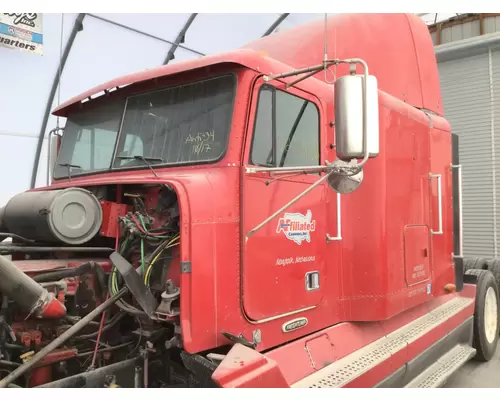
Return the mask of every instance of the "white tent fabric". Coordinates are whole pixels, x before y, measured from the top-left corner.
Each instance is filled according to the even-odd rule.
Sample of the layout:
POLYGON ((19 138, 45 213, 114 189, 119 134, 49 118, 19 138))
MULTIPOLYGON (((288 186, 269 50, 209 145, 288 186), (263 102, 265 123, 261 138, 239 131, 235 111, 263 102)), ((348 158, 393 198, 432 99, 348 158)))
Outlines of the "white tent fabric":
MULTIPOLYGON (((0 193, 0 207, 16 193, 29 189, 35 152, 46 105, 52 83, 57 72, 61 54, 70 36, 77 14, 43 14, 44 40, 43 55, 40 56, 0 47, 0 59, 2 67, 0 106, 0 175, 2 186, 0 193)), ((53 103, 53 107, 62 102, 96 85, 121 75, 161 65, 179 34, 192 14, 86 14, 83 23, 83 30, 77 34, 62 74, 60 86, 53 103)), ((279 14, 197 14, 185 34, 185 40, 175 51, 175 57, 171 63, 237 48, 263 35, 281 15, 279 14)), ((324 18, 324 14, 292 14, 286 16, 276 29, 284 30, 314 19, 324 18)), ((36 186, 45 185, 47 170, 46 166, 47 148, 45 138, 39 165, 36 186)), ((56 118, 51 116, 45 134, 56 126, 56 118)), ((421 17, 428 23, 433 23, 435 14, 426 14, 421 17)), ((448 18, 454 14, 439 14, 439 20, 448 18)))

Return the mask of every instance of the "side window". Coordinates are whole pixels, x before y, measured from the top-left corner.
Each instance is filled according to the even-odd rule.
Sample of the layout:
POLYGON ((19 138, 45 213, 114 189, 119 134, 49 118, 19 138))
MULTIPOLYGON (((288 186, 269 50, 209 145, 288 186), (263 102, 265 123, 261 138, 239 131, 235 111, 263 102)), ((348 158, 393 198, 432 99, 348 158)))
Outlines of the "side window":
POLYGON ((260 92, 258 102, 252 149, 252 163, 259 165, 274 165, 273 138, 273 91, 268 88, 263 88, 260 92))
POLYGON ((258 165, 281 167, 287 167, 319 165, 320 160, 319 151, 319 113, 317 108, 312 102, 265 85, 261 90, 259 94, 251 156, 251 163, 258 165))

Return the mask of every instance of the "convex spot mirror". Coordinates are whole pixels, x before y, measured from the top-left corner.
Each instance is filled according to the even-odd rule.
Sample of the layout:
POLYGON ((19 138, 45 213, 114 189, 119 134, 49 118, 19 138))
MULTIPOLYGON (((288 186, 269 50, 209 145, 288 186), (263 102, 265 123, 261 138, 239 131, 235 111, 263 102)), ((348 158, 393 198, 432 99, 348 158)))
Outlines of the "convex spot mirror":
POLYGON ((349 161, 353 159, 363 159, 365 154, 365 150, 363 146, 363 137, 365 128, 363 122, 363 108, 366 107, 366 127, 368 150, 370 158, 376 157, 379 153, 379 119, 378 86, 376 77, 369 75, 367 80, 366 91, 366 99, 364 99, 363 92, 363 87, 364 75, 348 75, 340 77, 336 82, 335 87, 335 138, 337 157, 342 160, 349 161))
MULTIPOLYGON (((355 172, 344 174, 337 174, 335 173, 329 176, 328 180, 328 184, 331 189, 340 194, 347 194, 355 192, 360 186, 363 180, 363 172, 362 168, 359 172, 355 172)), ((357 162, 358 161, 353 160, 349 163, 341 160, 336 160, 332 165, 339 167, 350 167, 354 172, 357 162)))

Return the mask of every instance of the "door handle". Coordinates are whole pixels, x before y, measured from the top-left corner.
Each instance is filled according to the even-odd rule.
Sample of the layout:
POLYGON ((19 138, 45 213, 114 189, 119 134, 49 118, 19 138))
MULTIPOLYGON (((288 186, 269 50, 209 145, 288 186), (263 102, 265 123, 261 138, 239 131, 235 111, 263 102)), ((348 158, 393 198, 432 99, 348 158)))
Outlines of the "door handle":
POLYGON ((319 280, 319 271, 310 271, 312 272, 307 272, 305 275, 305 285, 306 291, 313 291, 319 289, 320 285, 319 280))
POLYGON ((438 231, 434 231, 431 227, 431 234, 436 235, 442 235, 443 233, 443 228, 442 207, 442 178, 441 174, 433 174, 429 173, 429 179, 432 180, 433 178, 437 178, 438 188, 438 225, 439 223, 438 231))
POLYGON ((337 235, 333 238, 330 234, 326 233, 327 243, 328 243, 332 241, 341 241, 342 239, 342 235, 341 214, 341 197, 340 193, 337 193, 337 202, 336 206, 337 220, 337 235))

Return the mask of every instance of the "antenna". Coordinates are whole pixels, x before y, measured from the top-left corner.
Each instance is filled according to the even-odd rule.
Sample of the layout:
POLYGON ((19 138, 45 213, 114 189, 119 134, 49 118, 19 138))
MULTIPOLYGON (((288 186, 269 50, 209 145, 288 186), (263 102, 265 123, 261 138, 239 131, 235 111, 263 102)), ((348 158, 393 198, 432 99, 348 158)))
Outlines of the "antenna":
MULTIPOLYGON (((324 79, 325 83, 334 85, 336 78, 336 69, 337 65, 336 64, 334 65, 335 71, 334 73, 333 71, 333 80, 329 81, 327 77, 327 71, 331 72, 327 64, 328 58, 328 13, 325 13, 324 22, 324 58, 323 62, 324 66, 324 79)), ((336 28, 334 25, 335 33, 335 39, 334 46, 335 50, 334 51, 336 55, 336 28)))
POLYGON ((326 62, 328 59, 327 48, 328 50, 327 43, 327 21, 328 13, 325 13, 324 26, 324 57, 325 69, 327 68, 326 63, 326 62))

